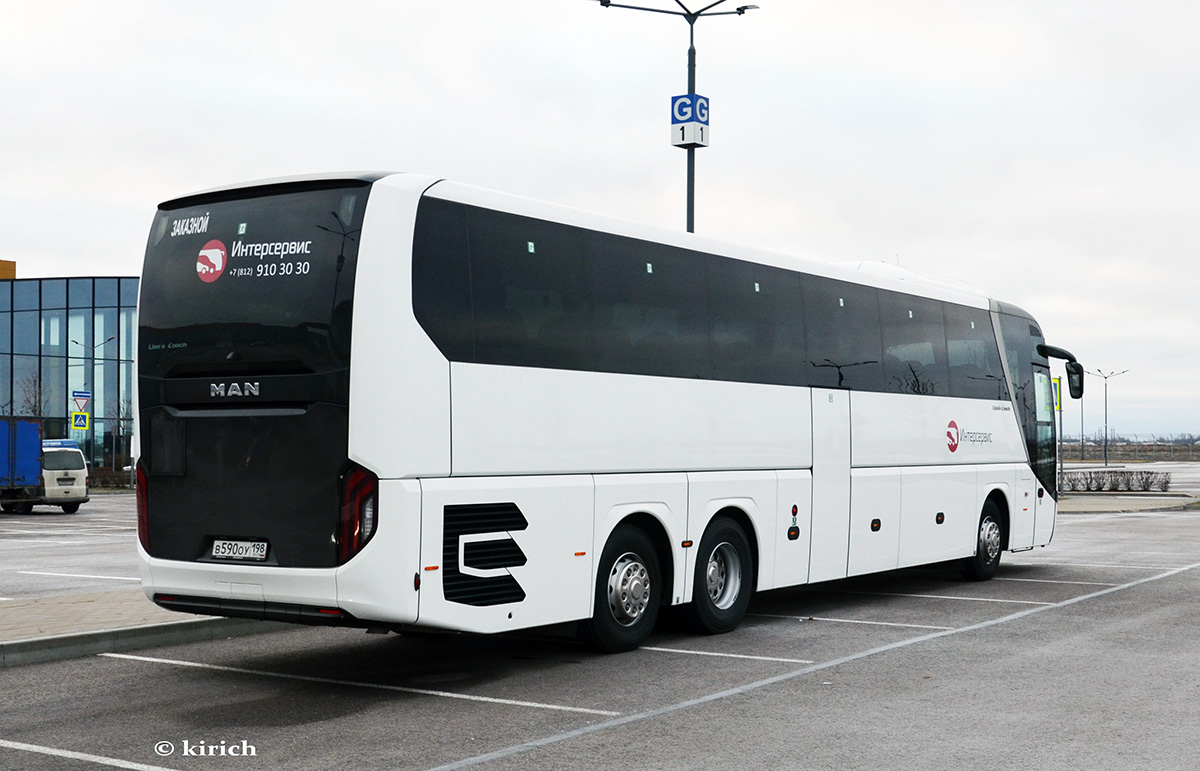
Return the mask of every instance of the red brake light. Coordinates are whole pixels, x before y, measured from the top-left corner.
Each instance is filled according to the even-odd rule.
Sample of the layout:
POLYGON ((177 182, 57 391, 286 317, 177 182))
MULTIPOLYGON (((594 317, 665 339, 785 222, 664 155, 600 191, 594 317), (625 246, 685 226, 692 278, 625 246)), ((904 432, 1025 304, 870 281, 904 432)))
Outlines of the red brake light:
POLYGON ((139 461, 136 466, 136 494, 138 537, 143 549, 149 554, 148 492, 148 476, 145 472, 143 464, 139 461))
POLYGON ((337 545, 338 551, 338 564, 345 564, 363 548, 373 535, 376 529, 378 493, 378 478, 371 472, 354 464, 343 476, 337 545))

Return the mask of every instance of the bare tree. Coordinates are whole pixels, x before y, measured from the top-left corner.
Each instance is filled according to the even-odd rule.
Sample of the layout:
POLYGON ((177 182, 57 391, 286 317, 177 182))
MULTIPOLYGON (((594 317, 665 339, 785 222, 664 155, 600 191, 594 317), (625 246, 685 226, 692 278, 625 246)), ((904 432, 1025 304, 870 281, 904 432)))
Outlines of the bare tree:
POLYGON ((39 417, 43 416, 47 409, 47 396, 44 390, 39 374, 35 371, 29 371, 16 383, 17 399, 20 414, 39 417))

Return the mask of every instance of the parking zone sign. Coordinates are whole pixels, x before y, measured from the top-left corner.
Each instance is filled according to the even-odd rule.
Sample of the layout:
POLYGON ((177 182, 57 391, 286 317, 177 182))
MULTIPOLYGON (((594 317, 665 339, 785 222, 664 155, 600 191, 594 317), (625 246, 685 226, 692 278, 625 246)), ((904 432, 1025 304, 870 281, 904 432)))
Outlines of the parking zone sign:
POLYGON ((675 146, 687 148, 705 147, 709 145, 709 98, 696 94, 687 94, 673 97, 671 103, 671 143, 675 146))
POLYGON ((87 430, 89 427, 89 413, 83 412, 72 412, 72 429, 87 430))

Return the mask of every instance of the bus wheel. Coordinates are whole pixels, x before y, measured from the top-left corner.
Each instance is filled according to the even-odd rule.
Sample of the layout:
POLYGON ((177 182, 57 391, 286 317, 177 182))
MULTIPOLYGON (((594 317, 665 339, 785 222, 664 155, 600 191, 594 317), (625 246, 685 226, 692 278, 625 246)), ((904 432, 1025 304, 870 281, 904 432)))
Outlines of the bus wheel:
POLYGON ((582 636, 588 643, 605 652, 621 652, 635 649, 646 639, 652 630, 660 608, 662 581, 657 555, 650 540, 643 531, 631 525, 620 525, 612 533, 601 555, 595 590, 593 617, 581 625, 582 636))
POLYGON ((64 513, 69 514, 73 514, 79 511, 80 505, 79 503, 70 503, 68 504, 63 504, 61 507, 64 513))
POLYGON ((736 628, 744 616, 752 594, 753 559, 747 539, 741 527, 731 519, 720 517, 712 521, 701 540, 695 568, 693 586, 693 600, 688 609, 691 625, 700 633, 715 634, 728 632, 736 628))
POLYGON ((26 515, 32 513, 33 509, 33 503, 29 502, 19 502, 15 504, 15 512, 22 515, 26 515))
POLYGON ((1003 538, 999 508, 990 500, 984 504, 977 533, 976 555, 966 559, 960 572, 965 579, 975 581, 983 581, 991 579, 996 572, 1000 561, 1003 538))

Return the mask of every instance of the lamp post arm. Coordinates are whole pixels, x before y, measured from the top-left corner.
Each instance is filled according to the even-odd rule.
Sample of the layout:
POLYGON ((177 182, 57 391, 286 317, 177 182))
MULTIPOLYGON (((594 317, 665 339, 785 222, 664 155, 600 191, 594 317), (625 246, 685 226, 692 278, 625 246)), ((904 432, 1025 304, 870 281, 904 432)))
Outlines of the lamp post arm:
MULTIPOLYGON (((710 9, 727 1, 725 0, 716 0, 716 1, 696 12, 694 15, 698 17, 704 14, 710 9)), ((719 12, 709 15, 737 14, 737 11, 730 11, 728 12, 719 12)), ((676 0, 677 3, 683 7, 681 0, 676 0)))
POLYGON ((604 2, 604 0, 600 0, 602 7, 614 7, 651 12, 669 15, 686 16, 684 12, 654 8, 617 3, 609 2, 604 2))

